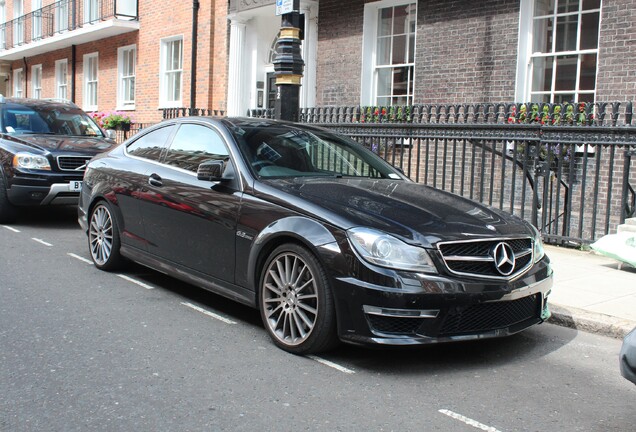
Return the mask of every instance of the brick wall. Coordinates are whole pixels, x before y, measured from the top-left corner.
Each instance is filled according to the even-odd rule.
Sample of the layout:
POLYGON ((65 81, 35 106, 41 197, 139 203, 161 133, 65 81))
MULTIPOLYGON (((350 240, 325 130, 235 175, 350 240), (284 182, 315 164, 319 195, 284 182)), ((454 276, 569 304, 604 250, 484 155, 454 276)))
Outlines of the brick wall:
MULTIPOLYGON (((415 103, 462 103, 512 101, 515 95, 520 2, 507 0, 486 0, 479 2, 464 0, 419 0, 416 39, 415 103)), ((357 105, 360 101, 360 86, 364 4, 371 1, 353 0, 345 3, 337 0, 320 0, 318 63, 317 105, 357 105)), ((636 99, 636 0, 616 0, 603 2, 599 50, 599 63, 596 99, 600 101, 631 100, 636 99)))
MULTIPOLYGON (((136 82, 136 109, 130 113, 135 121, 144 123, 160 121, 161 117, 159 101, 160 39, 175 36, 183 36, 182 107, 190 107, 190 82, 192 39, 192 2, 159 2, 152 0, 139 0, 140 30, 76 46, 75 101, 79 106, 83 106, 83 55, 98 52, 98 110, 116 110, 117 98, 117 48, 135 43, 137 49, 136 82)), ((197 97, 197 107, 216 109, 225 109, 227 74, 227 0, 201 0, 198 18, 197 97)), ((27 65, 23 87, 26 96, 32 96, 31 81, 31 66, 42 63, 42 97, 49 98, 55 96, 55 60, 68 59, 69 75, 69 85, 68 96, 71 97, 70 78, 72 64, 70 47, 40 55, 26 58, 27 65)), ((11 70, 19 68, 25 69, 23 60, 11 62, 11 70)), ((12 2, 7 2, 7 17, 12 17, 12 2)), ((25 2, 25 14, 30 12, 31 2, 25 2)), ((54 3, 47 0, 44 4, 54 3)))
POLYGON ((316 100, 318 106, 335 105, 354 105, 359 103, 361 67, 361 58, 363 23, 364 0, 350 0, 346 2, 335 0, 321 0, 319 7, 318 51, 317 62, 317 87, 316 100))
POLYGON ((416 42, 415 103, 443 102, 456 103, 479 102, 493 102, 514 99, 516 71, 519 17, 519 2, 506 0, 489 0, 478 2, 464 0, 446 1, 419 1, 416 42))
POLYGON ((597 101, 627 101, 636 99, 636 5, 634 0, 614 0, 603 2, 599 47, 599 56, 597 82, 597 101))
MULTIPOLYGON (((519 9, 519 3, 505 0, 467 1, 424 0, 418 2, 418 13, 416 43, 415 103, 444 102, 476 102, 512 100, 514 96, 519 9)), ((337 0, 322 0, 320 4, 320 14, 317 105, 350 105, 359 103, 364 4, 364 0, 354 0, 344 3, 337 0)))

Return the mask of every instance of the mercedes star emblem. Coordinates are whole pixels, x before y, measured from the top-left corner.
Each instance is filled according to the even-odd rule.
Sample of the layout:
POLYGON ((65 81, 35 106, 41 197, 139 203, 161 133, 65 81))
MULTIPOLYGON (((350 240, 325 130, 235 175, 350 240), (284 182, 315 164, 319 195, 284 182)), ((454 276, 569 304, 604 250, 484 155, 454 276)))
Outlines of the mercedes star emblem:
POLYGON ((508 276, 514 272, 515 266, 515 259, 514 252, 509 244, 504 242, 500 242, 493 248, 492 253, 494 260, 495 265, 499 273, 504 276, 508 276))

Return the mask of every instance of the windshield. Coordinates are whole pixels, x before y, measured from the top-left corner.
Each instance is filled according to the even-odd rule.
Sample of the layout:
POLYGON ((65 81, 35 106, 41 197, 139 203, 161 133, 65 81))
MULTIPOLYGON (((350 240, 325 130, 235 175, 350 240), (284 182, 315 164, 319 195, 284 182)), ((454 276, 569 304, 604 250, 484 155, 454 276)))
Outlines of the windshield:
POLYGON ((396 170, 375 154, 347 138, 329 132, 264 122, 245 122, 233 124, 230 128, 238 143, 243 156, 257 175, 263 178, 281 178, 307 176, 363 177, 402 179, 396 170))
POLYGON ((10 135, 25 134, 46 134, 80 136, 103 136, 101 130, 91 118, 80 109, 68 106, 58 105, 31 107, 23 105, 7 103, 2 111, 2 131, 10 135))

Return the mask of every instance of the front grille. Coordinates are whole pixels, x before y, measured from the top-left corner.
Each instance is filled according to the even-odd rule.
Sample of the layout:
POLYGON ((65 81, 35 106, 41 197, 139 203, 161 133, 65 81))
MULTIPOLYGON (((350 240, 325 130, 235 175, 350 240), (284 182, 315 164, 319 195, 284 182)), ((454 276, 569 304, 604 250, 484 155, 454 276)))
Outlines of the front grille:
POLYGON ((81 156, 58 156, 57 160, 59 168, 64 171, 78 171, 83 172, 85 169, 85 165, 90 161, 91 157, 81 156))
POLYGON ((385 334, 406 335, 414 335, 422 323, 423 318, 414 318, 392 317, 370 314, 366 314, 372 331, 385 334))
POLYGON ((539 318, 540 310, 540 296, 537 294, 516 300, 484 303, 468 306, 463 308, 459 307, 449 311, 440 330, 439 336, 450 336, 471 333, 475 333, 488 331, 505 328, 532 318, 539 318))
POLYGON ((532 257, 533 243, 531 238, 518 238, 516 239, 494 239, 482 241, 456 242, 442 243, 438 246, 448 270, 452 273, 480 277, 512 279, 525 271, 532 265, 532 257), (494 250, 501 242, 510 246, 515 256, 515 267, 509 275, 502 274, 497 268, 493 254, 494 250))

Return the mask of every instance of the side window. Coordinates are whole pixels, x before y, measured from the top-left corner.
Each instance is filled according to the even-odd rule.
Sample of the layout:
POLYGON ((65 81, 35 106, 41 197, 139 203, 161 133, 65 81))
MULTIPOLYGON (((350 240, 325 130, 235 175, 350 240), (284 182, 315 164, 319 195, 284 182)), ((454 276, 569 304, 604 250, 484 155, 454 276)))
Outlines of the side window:
POLYGON ((168 139, 174 130, 175 125, 171 125, 153 131, 148 133, 136 140, 127 147, 128 154, 139 157, 155 161, 159 161, 161 156, 162 151, 166 148, 168 139))
POLYGON ((225 161, 229 159, 229 152, 222 138, 218 133, 211 129, 202 125, 190 124, 181 125, 174 138, 165 158, 165 163, 174 166, 193 172, 197 172, 198 166, 204 162, 214 160, 220 160, 225 161))

